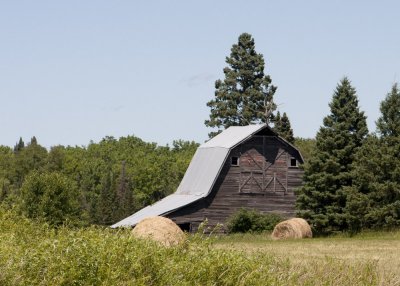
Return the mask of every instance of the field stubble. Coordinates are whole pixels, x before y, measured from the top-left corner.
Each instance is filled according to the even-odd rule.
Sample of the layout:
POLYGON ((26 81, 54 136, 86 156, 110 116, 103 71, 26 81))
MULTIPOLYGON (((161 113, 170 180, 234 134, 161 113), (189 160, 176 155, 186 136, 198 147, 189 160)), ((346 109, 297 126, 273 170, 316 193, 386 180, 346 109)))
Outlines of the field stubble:
POLYGON ((349 266, 348 271, 357 271, 357 269, 370 265, 378 278, 378 284, 383 285, 400 285, 400 232, 368 232, 351 237, 340 235, 330 237, 295 240, 296 239, 273 241, 268 234, 254 235, 249 234, 241 235, 234 235, 220 238, 216 240, 215 247, 219 249, 229 249, 238 251, 242 251, 249 254, 266 254, 289 261, 294 272, 301 272, 301 269, 310 269, 309 275, 319 275, 333 270, 332 266, 335 265, 349 266))

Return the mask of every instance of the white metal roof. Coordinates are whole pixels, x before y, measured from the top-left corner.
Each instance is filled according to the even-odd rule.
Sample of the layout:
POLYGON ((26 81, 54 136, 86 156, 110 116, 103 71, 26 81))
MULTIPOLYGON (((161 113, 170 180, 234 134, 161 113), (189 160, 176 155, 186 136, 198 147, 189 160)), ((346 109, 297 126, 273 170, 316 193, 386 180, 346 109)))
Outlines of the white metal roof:
POLYGON ((201 196, 191 195, 184 195, 172 194, 168 196, 152 205, 146 207, 142 209, 130 216, 126 218, 111 226, 113 228, 125 226, 134 226, 143 219, 147 217, 163 215, 179 208, 187 205, 201 198, 201 196))
POLYGON ((221 133, 199 147, 194 155, 186 172, 176 192, 150 206, 146 207, 132 215, 111 226, 113 228, 123 226, 134 226, 141 220, 147 217, 153 216, 164 215, 207 196, 211 191, 223 165, 231 149, 265 127, 265 123, 260 125, 238 126, 229 127, 221 133))
POLYGON ((267 124, 256 124, 258 125, 238 126, 232 126, 228 128, 207 142, 201 145, 200 148, 207 148, 216 147, 231 148, 235 146, 263 128, 267 124))
POLYGON ((199 147, 194 155, 184 176, 176 192, 178 194, 186 194, 207 196, 211 190, 215 180, 219 173, 221 167, 222 167, 229 152, 229 149, 220 147, 206 148, 199 147))

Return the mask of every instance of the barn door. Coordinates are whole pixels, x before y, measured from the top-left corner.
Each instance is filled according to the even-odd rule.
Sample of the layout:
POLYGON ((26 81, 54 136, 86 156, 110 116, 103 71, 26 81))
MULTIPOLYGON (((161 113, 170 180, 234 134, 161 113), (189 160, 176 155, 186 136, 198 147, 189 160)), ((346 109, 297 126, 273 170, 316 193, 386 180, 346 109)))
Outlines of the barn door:
POLYGON ((245 151, 240 158, 240 177, 239 192, 244 193, 258 193, 263 194, 269 192, 280 192, 287 193, 287 175, 288 169, 287 165, 288 159, 288 153, 284 150, 265 139, 264 138, 262 146, 256 146, 245 151))
POLYGON ((269 155, 272 154, 275 156, 268 156, 268 152, 266 155, 265 181, 265 192, 280 192, 287 193, 287 182, 288 168, 287 163, 288 157, 288 153, 284 150, 277 148, 275 150, 272 148, 266 148, 267 152, 270 151, 269 155))

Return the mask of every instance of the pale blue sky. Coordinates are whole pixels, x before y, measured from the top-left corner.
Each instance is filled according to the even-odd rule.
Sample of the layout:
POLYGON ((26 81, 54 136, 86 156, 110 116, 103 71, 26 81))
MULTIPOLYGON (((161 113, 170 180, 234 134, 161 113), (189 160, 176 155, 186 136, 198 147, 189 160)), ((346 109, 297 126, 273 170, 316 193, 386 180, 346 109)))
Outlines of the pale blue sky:
POLYGON ((214 80, 223 77, 222 69, 226 66, 225 58, 241 33, 248 32, 254 36, 257 51, 263 54, 266 61, 266 72, 278 88, 275 98, 280 110, 288 113, 296 136, 314 137, 324 117, 329 111, 328 105, 337 82, 344 76, 348 76, 357 90, 361 108, 367 114, 370 131, 375 129, 374 122, 379 115, 379 104, 395 81, 400 81, 400 5, 398 1, 112 1, 4 1, 0 1, 0 144, 13 146, 21 135, 26 142, 35 134, 39 143, 47 147, 54 145, 87 145, 90 140, 97 141, 107 135, 116 137, 132 135, 164 145, 175 139, 184 139, 202 142, 207 139, 208 129, 203 125, 210 112, 205 103, 214 97, 214 80))

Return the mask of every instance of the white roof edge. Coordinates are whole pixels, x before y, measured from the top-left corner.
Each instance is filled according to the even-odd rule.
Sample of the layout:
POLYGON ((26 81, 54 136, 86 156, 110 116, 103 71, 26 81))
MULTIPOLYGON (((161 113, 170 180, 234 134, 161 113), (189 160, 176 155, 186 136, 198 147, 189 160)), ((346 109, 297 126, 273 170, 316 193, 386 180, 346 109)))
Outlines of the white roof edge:
POLYGON ((111 228, 124 227, 130 227, 134 226, 143 219, 147 217, 156 216, 162 216, 177 210, 183 207, 191 204, 203 198, 205 196, 203 195, 200 196, 172 194, 151 205, 145 207, 133 214, 125 218, 110 226, 111 228), (177 198, 177 196, 182 196, 185 201, 180 204, 173 204, 171 205, 169 201, 172 199, 177 198))
POLYGON ((222 132, 208 141, 202 144, 199 148, 208 148, 219 147, 223 148, 232 149, 233 148, 253 135, 257 132, 266 127, 271 128, 267 124, 263 123, 261 124, 255 124, 244 126, 231 126, 226 129, 222 132))

